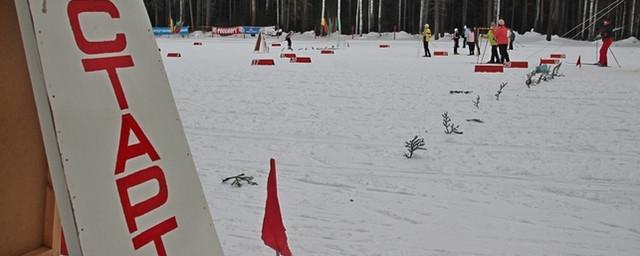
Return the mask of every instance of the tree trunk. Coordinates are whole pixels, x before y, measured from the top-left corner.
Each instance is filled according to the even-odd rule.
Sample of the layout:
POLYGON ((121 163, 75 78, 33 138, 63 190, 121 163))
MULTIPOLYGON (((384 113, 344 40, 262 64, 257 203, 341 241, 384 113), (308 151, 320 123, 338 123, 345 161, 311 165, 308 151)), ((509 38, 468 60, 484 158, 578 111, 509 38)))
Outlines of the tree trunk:
POLYGON ((423 23, 428 24, 429 24, 429 20, 430 16, 429 17, 430 11, 430 7, 429 9, 431 1, 432 0, 426 0, 425 7, 425 22, 423 23))
POLYGON ((401 23, 401 16, 402 12, 401 14, 402 6, 402 0, 398 0, 398 21, 395 28, 398 28, 395 30, 399 30, 401 23))
MULTIPOLYGON (((158 1, 156 0, 153 4, 153 14, 154 26, 158 27, 158 1)), ((631 23, 633 23, 632 21, 631 23)))
POLYGON ((341 23, 341 0, 338 0, 337 13, 337 24, 340 26, 337 26, 337 30, 339 35, 343 33, 340 32, 342 31, 341 28, 342 24, 341 23))
POLYGON ((521 33, 525 33, 526 32, 530 29, 528 25, 528 0, 523 0, 523 11, 522 15, 521 30, 520 28, 521 33))
POLYGON ((541 0, 536 0, 536 11, 534 25, 534 29, 537 31, 539 31, 540 24, 541 6, 541 0))
POLYGON ((381 27, 382 21, 381 16, 382 18, 382 0, 378 0, 378 31, 380 33, 382 32, 381 27))
POLYGON ((496 22, 493 20, 495 20, 493 16, 494 12, 493 10, 494 4, 493 0, 487 0, 486 5, 486 21, 491 22, 496 22))
POLYGON ((635 14, 636 0, 634 0, 632 6, 631 13, 630 30, 630 35, 633 36, 634 36, 635 18, 635 14))
POLYGON ((595 17, 597 9, 597 4, 598 6, 597 0, 591 0, 591 7, 590 20, 591 22, 589 23, 591 27, 590 26, 589 38, 592 39, 594 38, 596 22, 596 17, 595 17))
POLYGON ((558 22, 558 15, 560 7, 559 4, 559 0, 550 0, 549 5, 549 17, 550 17, 547 23, 547 31, 546 40, 551 42, 551 38, 554 31, 552 30, 553 26, 552 25, 558 22))
POLYGON ((424 0, 421 0, 420 3, 419 21, 418 26, 419 34, 424 23, 423 16, 424 4, 424 0))
POLYGON ((362 33, 363 27, 363 6, 362 1, 364 0, 359 0, 359 25, 358 32, 361 36, 362 33))
POLYGON ((180 11, 179 17, 179 21, 183 22, 184 24, 184 0, 180 0, 179 5, 179 13, 180 11))
POLYGON ((509 20, 510 26, 512 30, 512 33, 515 33, 516 29, 515 28, 515 12, 516 14, 515 7, 515 0, 512 0, 511 5, 512 3, 511 10, 511 19, 509 20))
POLYGON ((440 4, 441 0, 433 0, 435 1, 434 12, 434 19, 433 34, 435 34, 435 40, 438 40, 440 35, 439 36, 440 30, 439 31, 440 12, 440 4))
POLYGON ((583 10, 582 20, 581 31, 581 39, 585 40, 585 28, 587 20, 586 19, 587 16, 586 16, 588 8, 588 0, 582 0, 583 10))
POLYGON ((498 0, 495 3, 495 8, 496 16, 495 20, 496 22, 500 19, 501 9, 501 2, 502 1, 498 0))
POLYGON ((195 31, 196 24, 194 23, 193 10, 192 0, 189 0, 189 10, 190 24, 195 31))
POLYGON ((463 0, 462 3, 462 24, 466 26, 467 24, 468 6, 468 0, 463 0))
POLYGON ((256 25, 256 0, 251 0, 250 5, 250 11, 251 21, 251 25, 254 26, 256 25))

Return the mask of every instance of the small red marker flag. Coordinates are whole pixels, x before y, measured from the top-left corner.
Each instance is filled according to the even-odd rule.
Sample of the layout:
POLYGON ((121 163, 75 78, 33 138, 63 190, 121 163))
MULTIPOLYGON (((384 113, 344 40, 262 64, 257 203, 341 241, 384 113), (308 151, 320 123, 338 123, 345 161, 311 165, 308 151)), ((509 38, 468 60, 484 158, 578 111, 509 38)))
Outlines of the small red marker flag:
POLYGON ((576 63, 576 66, 581 67, 581 57, 580 55, 576 63))
POLYGON ((262 239, 265 245, 269 246, 282 256, 293 256, 288 246, 286 233, 281 214, 277 192, 277 188, 276 177, 277 177, 275 159, 270 159, 270 170, 267 183, 267 196, 264 216, 262 230, 262 239))

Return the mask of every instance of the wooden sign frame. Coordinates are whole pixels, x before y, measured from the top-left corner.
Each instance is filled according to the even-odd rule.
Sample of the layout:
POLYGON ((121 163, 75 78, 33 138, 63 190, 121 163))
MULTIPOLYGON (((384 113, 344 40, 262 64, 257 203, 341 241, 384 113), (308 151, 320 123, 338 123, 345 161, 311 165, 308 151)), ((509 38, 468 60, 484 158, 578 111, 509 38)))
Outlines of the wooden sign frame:
POLYGON ((60 256, 60 244, 61 226, 50 176, 37 106, 35 92, 32 83, 34 77, 30 72, 29 54, 34 54, 25 46, 35 42, 23 37, 24 31, 18 10, 25 7, 26 1, 7 1, 0 11, 0 21, 5 29, 0 41, 0 55, 5 59, 0 64, 0 102, 6 103, 0 110, 0 143, 0 210, 0 247, 0 255, 17 256, 60 256))
POLYGON ((146 46, 155 43, 148 20, 139 14, 145 12, 143 1, 107 0, 95 10, 84 1, 9 0, 0 12, 9 36, 1 37, 0 54, 6 61, 0 64, 0 99, 8 103, 0 109, 2 125, 0 129, 0 211, 0 256, 59 256, 62 225, 68 251, 72 256, 113 254, 118 255, 151 255, 154 251, 163 256, 168 248, 174 254, 186 255, 223 254, 202 189, 197 174, 159 54, 146 46), (111 60, 96 55, 96 50, 107 51, 93 36, 102 33, 100 37, 108 39, 112 34, 92 26, 81 26, 87 23, 104 24, 105 16, 113 28, 120 29, 114 42, 122 43, 127 50, 99 53, 128 54, 118 57, 136 61, 128 65, 131 76, 122 76, 116 80, 135 87, 125 87, 124 94, 116 92, 117 102, 100 87, 115 83, 111 75, 105 76, 96 70, 79 68, 87 60, 94 64, 111 60), (150 160, 147 167, 135 160, 121 169, 117 162, 114 175, 113 156, 130 156, 119 160, 126 161, 137 156, 120 154, 136 146, 128 144, 128 129, 133 129, 136 137, 145 139, 150 160), (106 105, 90 113, 98 122, 90 122, 73 117, 86 114, 84 106, 106 105), (104 140, 91 151, 86 151, 87 137, 104 140), (137 207, 148 206, 150 201, 154 206, 141 213, 137 207), (121 115, 121 119, 103 118, 113 114, 121 115), (91 96, 100 96, 100 101, 88 100, 91 96), (148 97, 161 99, 153 102, 147 101, 148 97), (104 136, 95 136, 94 131, 101 131, 104 136), (93 14, 79 19, 81 13, 93 14), (157 191, 145 184, 157 185, 157 191), (143 86, 153 90, 136 90, 143 86), (128 99, 131 104, 120 105, 128 99), (85 129, 78 133, 77 126, 85 129), (160 122, 157 113, 165 120, 160 122), (161 159, 155 149, 162 153, 161 159))

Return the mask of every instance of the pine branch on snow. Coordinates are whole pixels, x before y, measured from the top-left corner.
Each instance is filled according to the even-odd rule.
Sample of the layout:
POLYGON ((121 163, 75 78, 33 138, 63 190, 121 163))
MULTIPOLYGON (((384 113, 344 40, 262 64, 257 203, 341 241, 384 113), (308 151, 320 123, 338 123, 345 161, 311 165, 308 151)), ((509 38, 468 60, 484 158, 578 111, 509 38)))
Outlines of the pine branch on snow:
POLYGON ((448 112, 444 112, 442 115, 443 119, 443 125, 445 128, 445 134, 463 134, 463 132, 458 130, 459 126, 454 124, 448 114, 448 112))
POLYGON ((245 176, 244 172, 240 174, 235 176, 228 177, 222 180, 222 183, 224 183, 228 181, 233 179, 233 182, 230 184, 233 186, 241 187, 243 181, 250 185, 257 185, 259 184, 253 181, 254 177, 252 176, 245 176))
POLYGON ((479 109, 480 97, 478 94, 476 100, 472 100, 472 103, 473 101, 475 107, 478 109, 479 109))
POLYGON ((408 141, 405 142, 405 146, 408 150, 408 154, 406 153, 403 155, 407 158, 412 158, 415 151, 420 150, 425 150, 427 149, 423 147, 426 145, 423 138, 418 138, 418 136, 415 136, 412 140, 408 141))

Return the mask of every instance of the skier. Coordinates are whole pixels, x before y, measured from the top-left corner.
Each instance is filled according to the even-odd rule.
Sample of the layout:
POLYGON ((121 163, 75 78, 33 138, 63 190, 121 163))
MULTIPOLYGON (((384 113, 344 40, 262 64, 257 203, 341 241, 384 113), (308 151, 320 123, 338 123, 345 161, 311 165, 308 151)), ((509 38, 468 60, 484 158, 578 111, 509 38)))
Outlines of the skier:
POLYGON ((490 64, 499 63, 500 59, 499 55, 498 54, 498 46, 494 32, 496 28, 495 23, 491 22, 490 28, 487 34, 486 35, 488 43, 491 45, 491 58, 489 62, 488 63, 490 64))
POLYGON ((423 34, 422 32, 423 40, 423 45, 425 53, 424 57, 431 57, 431 54, 429 48, 429 42, 432 36, 429 24, 425 24, 424 27, 423 34))
POLYGON ((609 48, 613 42, 611 37, 613 33, 612 25, 610 20, 608 18, 604 18, 602 22, 602 27, 597 30, 602 38, 602 47, 600 48, 599 57, 599 61, 597 65, 602 67, 606 67, 608 66, 607 55, 609 48))
POLYGON ((494 30, 495 36, 498 46, 500 53, 500 63, 505 64, 503 65, 509 66, 510 64, 510 59, 507 50, 509 42, 509 39, 507 34, 507 30, 508 30, 503 19, 498 20, 498 27, 494 30))
POLYGON ((460 33, 459 33, 457 28, 454 28, 454 31, 452 39, 454 42, 454 55, 459 55, 458 51, 459 45, 460 33))
POLYGON ((475 32, 476 28, 474 26, 473 30, 468 31, 468 37, 467 42, 469 46, 469 56, 472 56, 476 54, 474 52, 476 47, 475 46, 476 41, 475 40, 476 36, 475 32))
POLYGON ((513 50, 514 49, 513 46, 516 36, 516 32, 511 29, 509 29, 509 39, 510 37, 509 46, 509 50, 513 50))
POLYGON ((292 49, 292 45, 291 36, 293 35, 293 31, 289 31, 285 38, 286 42, 287 40, 288 48, 286 49, 290 50, 294 50, 292 49))

